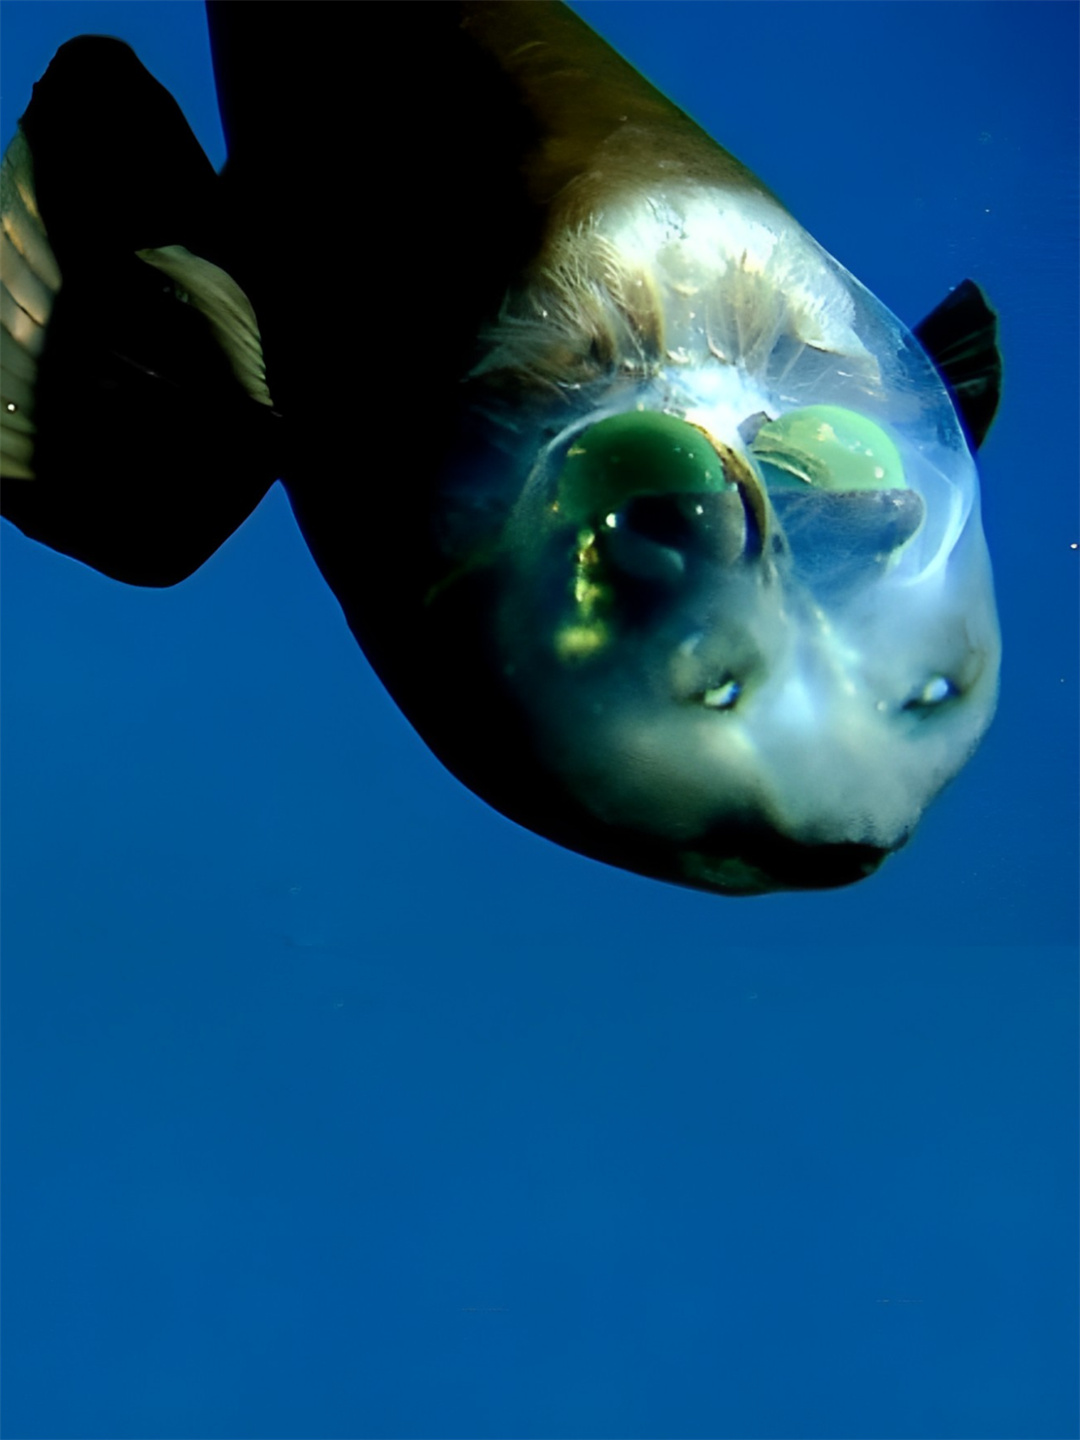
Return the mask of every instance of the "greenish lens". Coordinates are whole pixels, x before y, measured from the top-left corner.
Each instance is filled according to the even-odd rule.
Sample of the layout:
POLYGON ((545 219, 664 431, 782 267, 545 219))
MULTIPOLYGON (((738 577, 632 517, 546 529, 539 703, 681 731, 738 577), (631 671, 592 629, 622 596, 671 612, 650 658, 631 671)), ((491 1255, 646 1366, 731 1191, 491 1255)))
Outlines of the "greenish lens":
POLYGON ((881 427, 867 417, 838 406, 819 405, 797 409, 761 426, 750 445, 769 488, 797 488, 807 485, 824 491, 867 491, 907 488, 898 448, 881 427))
POLYGON ((558 481, 557 503, 560 513, 573 524, 584 524, 621 509, 633 496, 672 493, 719 492, 732 488, 726 480, 720 455, 704 434, 693 425, 673 415, 651 411, 635 411, 601 420, 581 433, 570 447, 558 481))

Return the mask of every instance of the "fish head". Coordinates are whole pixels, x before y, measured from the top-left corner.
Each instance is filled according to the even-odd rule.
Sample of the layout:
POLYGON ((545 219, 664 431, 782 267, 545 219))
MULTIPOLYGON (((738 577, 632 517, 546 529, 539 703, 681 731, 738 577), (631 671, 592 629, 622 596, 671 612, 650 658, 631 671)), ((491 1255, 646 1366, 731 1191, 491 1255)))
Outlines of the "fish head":
MULTIPOLYGON (((647 325, 620 311, 603 383, 572 373, 535 428, 517 418, 496 447, 509 469, 522 473, 488 569, 487 645, 492 672, 514 712, 514 765, 535 775, 544 803, 501 808, 586 853, 680 883, 730 893, 835 887, 862 879, 909 839, 924 809, 973 753, 995 709, 1000 645, 974 462, 945 386, 912 334, 790 220, 770 215, 763 263, 737 235, 708 275, 682 254, 692 223, 668 228, 644 266, 641 245, 622 245, 658 306, 651 347, 642 344, 647 325)), ((607 293, 632 289, 625 277, 607 293)))

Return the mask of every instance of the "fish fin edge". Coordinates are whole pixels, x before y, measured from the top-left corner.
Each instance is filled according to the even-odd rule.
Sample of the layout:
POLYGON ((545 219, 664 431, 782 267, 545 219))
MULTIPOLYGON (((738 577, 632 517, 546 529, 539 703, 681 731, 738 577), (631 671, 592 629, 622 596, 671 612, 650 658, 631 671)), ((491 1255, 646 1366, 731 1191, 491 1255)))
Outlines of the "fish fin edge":
POLYGON ((257 320, 243 289, 222 265, 198 251, 214 249, 213 189, 218 182, 174 102, 122 43, 88 37, 63 47, 44 76, 0 168, 0 512, 29 537, 128 584, 173 585, 195 571, 252 511, 279 474, 280 417, 273 409, 257 320), (143 151, 132 167, 105 166, 98 186, 101 209, 88 219, 78 191, 83 183, 66 145, 76 99, 101 61, 109 68, 110 98, 100 134, 73 144, 104 151, 125 109, 115 90, 128 91, 130 123, 157 132, 155 158, 172 187, 167 197, 149 195, 145 220, 138 203, 143 151), (184 222, 186 196, 194 219, 184 222))
POLYGON ((981 287, 970 279, 965 279, 912 330, 947 383, 975 450, 982 445, 999 408, 1002 382, 1002 360, 999 344, 998 318, 981 287))

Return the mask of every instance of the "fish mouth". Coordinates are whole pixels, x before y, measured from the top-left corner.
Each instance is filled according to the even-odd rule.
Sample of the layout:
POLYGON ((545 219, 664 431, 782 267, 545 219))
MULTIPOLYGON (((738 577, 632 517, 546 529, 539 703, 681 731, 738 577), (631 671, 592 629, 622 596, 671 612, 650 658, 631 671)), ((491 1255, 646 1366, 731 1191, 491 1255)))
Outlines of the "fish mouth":
POLYGON ((683 851, 679 857, 684 884, 730 894, 751 895, 786 890, 828 890, 852 885, 872 875, 899 845, 892 849, 856 842, 809 844, 764 831, 759 835, 741 838, 733 848, 731 834, 718 837, 715 847, 708 844, 708 836, 700 849, 683 851))

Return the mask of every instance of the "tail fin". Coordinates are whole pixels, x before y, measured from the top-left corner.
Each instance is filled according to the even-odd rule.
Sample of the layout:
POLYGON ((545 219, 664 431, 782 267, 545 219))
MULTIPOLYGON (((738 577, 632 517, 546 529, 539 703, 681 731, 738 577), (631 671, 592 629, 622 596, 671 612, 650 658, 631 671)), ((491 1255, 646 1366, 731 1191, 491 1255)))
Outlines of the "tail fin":
POLYGON ((230 274, 216 176, 175 103, 123 43, 86 36, 62 46, 38 85, 0 168, 0 511, 27 535, 128 583, 170 585, 194 571, 254 508, 276 476, 279 424, 267 385, 257 320, 245 295, 230 274))

